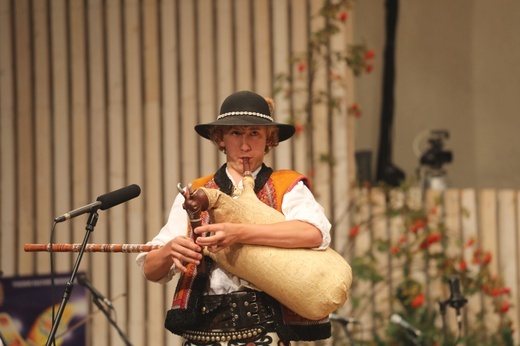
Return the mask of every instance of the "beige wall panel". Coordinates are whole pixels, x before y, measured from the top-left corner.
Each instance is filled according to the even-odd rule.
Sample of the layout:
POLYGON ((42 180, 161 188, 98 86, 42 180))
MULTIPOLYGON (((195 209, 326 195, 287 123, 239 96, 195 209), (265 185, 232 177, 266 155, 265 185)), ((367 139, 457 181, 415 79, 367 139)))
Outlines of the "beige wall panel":
MULTIPOLYGON (((106 52, 105 47, 106 40, 105 33, 105 9, 101 0, 91 0, 87 9, 89 44, 88 48, 89 66, 89 98, 90 120, 90 149, 89 154, 90 162, 91 190, 94 197, 109 192, 108 181, 108 130, 107 126, 108 121, 106 80, 107 68, 105 57, 106 52)), ((99 291, 108 293, 108 270, 109 256, 99 256, 99 253, 84 257, 84 261, 88 261, 90 269, 89 273, 92 283, 99 291)), ((95 344, 107 345, 109 327, 103 316, 94 318, 87 326, 91 332, 95 331, 95 344)), ((106 215, 101 215, 102 220, 96 226, 95 233, 91 238, 92 243, 109 243, 109 229, 106 215)))
POLYGON ((223 0, 216 2, 216 25, 217 35, 216 39, 217 47, 217 76, 218 86, 217 103, 220 105, 225 98, 235 91, 236 87, 234 80, 234 63, 233 58, 234 54, 233 37, 234 33, 233 31, 232 4, 231 0, 223 0))
MULTIPOLYGON (((161 177, 161 141, 160 101, 159 54, 158 45, 159 41, 157 20, 158 8, 158 2, 153 0, 144 2, 143 7, 144 80, 145 114, 145 138, 146 148, 145 157, 146 195, 145 193, 147 227, 157 233, 163 224, 161 177)), ((162 286, 154 284, 148 284, 148 298, 147 339, 149 344, 159 344, 163 342, 164 328, 161 329, 164 314, 157 313, 164 310, 164 291, 162 286)))
MULTIPOLYGON (((496 190, 489 189, 479 190, 478 199, 479 197, 478 208, 480 235, 480 243, 484 252, 489 251, 494 255, 489 266, 491 273, 499 275, 497 256, 499 249, 497 239, 497 194, 496 190)), ((491 330, 495 329, 499 322, 499 316, 489 316, 486 320, 486 326, 491 330)), ((484 308, 488 311, 493 311, 493 306, 491 300, 484 298, 484 308)))
MULTIPOLYGON (((125 114, 127 119, 126 131, 127 160, 126 165, 127 179, 128 183, 143 186, 144 178, 144 157, 145 148, 143 132, 144 127, 143 120, 142 76, 141 45, 140 35, 141 31, 140 12, 139 2, 135 0, 130 0, 125 3, 124 11, 125 59, 125 74, 127 81, 127 87, 125 92, 126 108, 125 114)), ((128 321, 127 336, 131 343, 137 345, 146 345, 144 326, 146 322, 145 287, 145 280, 141 272, 134 262, 135 255, 124 256, 128 267, 128 283, 126 289, 127 294, 125 298, 126 308, 128 312, 128 321)), ((140 197, 127 204, 126 237, 120 242, 136 244, 144 244, 147 240, 144 235, 145 225, 144 201, 143 192, 140 197)))
MULTIPOLYGON (((517 285, 519 281, 519 262, 517 261, 519 254, 517 245, 518 231, 518 225, 516 221, 518 202, 516 194, 514 190, 499 190, 497 195, 498 203, 498 247, 500 250, 496 253, 497 257, 496 260, 499 265, 500 275, 504 280, 504 286, 511 289, 511 297, 516 307, 516 300, 520 292, 517 285)), ((513 328, 518 331, 519 325, 519 320, 516 313, 511 314, 513 328)), ((509 300, 509 296, 503 299, 509 300)))
MULTIPOLYGON (((335 228, 333 231, 333 239, 336 239, 340 233, 346 234, 348 231, 349 220, 347 211, 349 190, 352 182, 346 174, 351 164, 351 156, 353 156, 353 147, 350 147, 352 131, 349 131, 348 122, 350 117, 347 114, 347 107, 344 103, 338 112, 334 111, 331 117, 332 140, 329 152, 333 160, 332 167, 332 180, 329 187, 331 191, 331 203, 330 218, 334 219, 335 228)), ((340 34, 333 37, 331 44, 331 51, 340 51, 344 50, 352 35, 352 25, 348 21, 348 26, 340 27, 340 34)), ((331 92, 332 96, 348 102, 353 96, 352 87, 347 87, 347 91, 338 85, 332 84, 331 92)), ((353 76, 351 70, 346 68, 344 64, 339 64, 334 72, 344 77, 345 81, 348 86, 353 84, 353 76)))
MULTIPOLYGON (((477 208, 476 191, 472 189, 461 190, 461 208, 466 215, 462 218, 462 235, 464 244, 473 239, 477 245, 479 241, 478 230, 478 215, 477 208)), ((476 322, 476 316, 481 310, 481 296, 475 294, 475 296, 468 298, 468 302, 463 312, 464 314, 464 322, 470 325, 476 322)), ((476 271, 477 269, 472 263, 473 252, 475 247, 465 247, 463 250, 464 258, 470 271, 476 271)))
MULTIPOLYGON (((106 24, 107 49, 106 54, 107 72, 108 140, 108 180, 109 192, 118 189, 126 185, 124 125, 125 121, 124 96, 124 86, 122 27, 122 5, 119 1, 109 0, 106 6, 106 18, 110 19, 106 24)), ((126 281, 125 260, 123 256, 112 256, 109 260, 108 274, 109 282, 108 291, 112 297, 126 292, 122 284, 126 281)), ((109 229, 109 243, 121 243, 124 239, 125 212, 122 206, 108 209, 102 216, 102 222, 107 222, 109 229)), ((114 307, 118 312, 119 323, 125 326, 127 317, 125 301, 119 300, 114 303, 114 307)), ((114 328, 110 328, 108 335, 108 344, 113 344, 120 339, 114 328)))
MULTIPOLYGON (((272 1, 272 34, 272 49, 271 53, 273 61, 273 78, 280 73, 288 74, 290 71, 290 65, 289 61, 290 57, 289 30, 289 9, 287 0, 272 1)), ((283 142, 275 149, 272 155, 273 163, 273 169, 286 169, 294 167, 291 157, 292 150, 292 143, 294 139, 283 142)), ((275 121, 285 123, 290 123, 289 114, 290 106, 290 102, 281 91, 275 95, 270 95, 275 101, 274 117, 275 121)))
MULTIPOLYGON (((32 67, 30 59, 31 32, 29 28, 30 14, 28 1, 21 0, 15 3, 15 19, 16 40, 15 44, 16 68, 16 128, 17 148, 18 152, 17 159, 17 202, 19 231, 18 236, 19 244, 31 243, 34 239, 35 223, 34 217, 35 207, 34 203, 35 194, 33 174, 34 168, 34 134, 32 109, 33 105, 32 93, 30 92, 32 83, 31 76, 32 67)), ((20 247, 15 250, 18 254, 18 273, 28 275, 34 270, 33 264, 34 254, 24 254, 20 247)))
MULTIPOLYGON (((52 222, 54 212, 52 196, 52 159, 52 113, 50 91, 50 73, 49 64, 50 48, 48 18, 49 7, 47 1, 39 1, 34 3, 33 27, 34 39, 34 65, 35 115, 36 167, 35 171, 36 185, 36 226, 36 243, 49 243, 49 232, 52 222)), ((50 270, 49 255, 45 253, 36 253, 37 274, 47 274, 50 270)))
POLYGON ((270 4, 269 0, 257 0, 252 3, 253 7, 254 21, 254 34, 252 40, 253 40, 254 68, 254 89, 260 94, 268 97, 272 97, 272 86, 273 82, 272 77, 272 49, 273 45, 270 34, 272 27, 270 8, 270 4))
MULTIPOLYGON (((261 94, 260 90, 256 89, 255 81, 254 62, 258 63, 253 55, 256 49, 260 48, 255 40, 256 31, 252 24, 252 20, 255 24, 258 20, 257 12, 255 12, 254 5, 249 1, 234 1, 233 35, 231 36, 234 53, 227 58, 234 62, 234 69, 232 78, 234 78, 236 84, 233 91, 246 90, 254 91, 261 94)), ((263 50, 267 46, 261 46, 263 50)), ((267 30, 264 26, 263 30, 267 30)))
MULTIPOLYGON (((213 2, 208 0, 197 1, 197 13, 198 35, 197 39, 198 75, 198 86, 197 90, 198 102, 198 114, 192 114, 201 123, 207 123, 215 121, 220 107, 220 100, 217 100, 216 90, 218 82, 215 80, 216 46, 214 39, 214 27, 216 20, 213 10, 213 2)), ((214 172, 217 166, 217 149, 210 141, 200 138, 192 128, 190 133, 194 136, 198 138, 200 146, 200 157, 198 157, 200 164, 200 175, 206 175, 214 172)))
MULTIPOLYGON (((305 5, 301 0, 291 0, 290 4, 291 18, 291 26, 290 31, 291 37, 290 58, 300 57, 304 56, 307 49, 307 27, 309 23, 309 14, 305 5)), ((309 146, 308 139, 308 132, 312 130, 307 121, 307 114, 297 112, 294 122, 297 127, 297 132, 292 141, 294 161, 294 169, 312 178, 309 163, 310 158, 307 150, 309 146)), ((281 92, 284 94, 296 92, 292 98, 292 108, 295 110, 302 110, 306 105, 308 94, 300 91, 306 87, 307 77, 307 72, 300 72, 294 62, 291 66, 293 79, 292 84, 288 86, 289 90, 281 92)))
MULTIPOLYGON (((328 215, 330 215, 330 208, 332 207, 330 199, 330 190, 327 188, 332 184, 330 172, 331 170, 329 162, 320 160, 322 156, 326 157, 330 155, 332 149, 329 143, 330 135, 330 117, 328 113, 326 102, 317 103, 313 101, 312 106, 312 139, 314 167, 314 175, 312 179, 314 186, 314 192, 318 200, 323 207, 328 215)), ((316 69, 313 82, 312 93, 327 92, 327 82, 328 72, 324 61, 317 61, 322 66, 316 69)), ((320 17, 315 17, 310 23, 312 32, 320 28, 325 24, 320 17)), ((320 0, 311 1, 311 15, 316 14, 323 4, 320 0)))
POLYGON ((5 276, 11 276, 16 274, 16 261, 15 248, 18 225, 16 218, 16 206, 14 202, 16 198, 16 169, 15 164, 16 148, 14 102, 14 84, 15 76, 12 67, 14 53, 11 48, 13 47, 12 27, 14 19, 11 15, 11 2, 6 0, 0 0, 0 45, 3 49, 0 49, 0 121, 0 215, 0 268, 5 276))
MULTIPOLYGON (((75 208, 71 199, 72 174, 71 167, 71 161, 70 106, 70 95, 68 67, 69 63, 67 56, 67 21, 66 4, 64 0, 50 1, 51 11, 50 15, 51 27, 52 53, 51 60, 53 98, 52 102, 54 114, 53 121, 54 159, 54 178, 55 214, 60 215, 75 208)), ((66 222, 57 226, 54 241, 56 243, 72 243, 71 231, 72 223, 66 222)), ((57 260, 55 269, 59 274, 70 270, 73 257, 69 254, 61 254, 54 256, 57 260)))
MULTIPOLYGON (((180 169, 179 165, 180 161, 179 140, 180 132, 177 125, 180 121, 178 93, 178 55, 178 43, 176 39, 176 20, 171 20, 179 15, 176 11, 175 2, 171 1, 161 3, 160 17, 161 29, 161 54, 162 110, 163 114, 162 118, 163 138, 162 144, 163 154, 163 170, 164 180, 163 193, 164 195, 161 221, 165 223, 174 199, 177 193, 176 185, 180 182, 180 169)), ((147 229, 146 239, 151 239, 157 232, 157 230, 147 229)))
MULTIPOLYGON (((86 60, 86 45, 85 18, 84 7, 81 2, 72 2, 68 8, 68 12, 67 16, 69 31, 69 46, 71 71, 70 82, 71 109, 70 113, 72 146, 71 150, 72 156, 72 204, 73 208, 88 204, 92 197, 88 190, 89 186, 89 162, 87 154, 89 150, 88 131, 87 79, 86 60)), ((72 231, 72 243, 81 243, 85 233, 85 224, 79 219, 71 223, 73 232, 72 231)), ((85 264, 81 267, 86 268, 85 264)))
POLYGON ((196 113, 196 100, 197 96, 196 83, 196 70, 197 66, 195 52, 196 28, 194 20, 195 16, 195 3, 191 1, 181 1, 179 10, 182 15, 179 18, 181 32, 179 44, 179 56, 181 64, 180 77, 181 105, 182 125, 181 131, 182 135, 181 158, 182 175, 183 179, 190 181, 198 175, 197 170, 197 150, 198 138, 193 135, 193 129, 197 122, 196 113))
MULTIPOLYGON (((516 282, 513 283, 514 289, 515 294, 512 299, 512 304, 516 307, 520 307, 520 267, 516 272, 517 278, 516 282)), ((516 213, 514 221, 519 228, 520 226, 520 191, 515 191, 516 209, 516 213)), ((515 261, 516 264, 520 263, 520 254, 518 249, 520 249, 520 236, 516 233, 515 243, 516 251, 516 257, 510 259, 515 261)), ((520 309, 516 308, 514 312, 516 320, 520 322, 520 309)), ((516 339, 518 341, 518 335, 516 339)))

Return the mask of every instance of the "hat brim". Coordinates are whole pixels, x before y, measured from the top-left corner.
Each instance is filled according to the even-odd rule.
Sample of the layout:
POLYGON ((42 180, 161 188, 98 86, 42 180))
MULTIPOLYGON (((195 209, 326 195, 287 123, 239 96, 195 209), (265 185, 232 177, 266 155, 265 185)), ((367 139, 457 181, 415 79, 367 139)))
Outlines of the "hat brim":
POLYGON ((214 122, 205 124, 199 124, 195 126, 196 132, 201 136, 207 139, 210 139, 210 128, 214 126, 275 126, 279 129, 278 138, 279 142, 285 141, 293 136, 295 132, 295 126, 288 124, 283 124, 269 121, 269 120, 261 118, 254 116, 230 116, 214 122))

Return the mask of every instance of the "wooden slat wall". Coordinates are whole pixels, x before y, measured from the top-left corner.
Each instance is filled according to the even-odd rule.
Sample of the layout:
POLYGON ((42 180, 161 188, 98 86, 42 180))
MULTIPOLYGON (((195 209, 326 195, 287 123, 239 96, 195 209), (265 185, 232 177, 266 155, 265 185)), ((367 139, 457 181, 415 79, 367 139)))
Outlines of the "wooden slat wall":
MULTIPOLYGON (((142 187, 141 197, 103 212, 89 241, 93 243, 143 243, 155 236, 165 222, 176 192, 176 185, 215 171, 225 161, 211 143, 198 137, 192 128, 195 124, 214 120, 223 99, 235 90, 248 89, 273 97, 275 75, 282 72, 294 74, 300 73, 288 61, 293 54, 305 52, 309 31, 318 24, 310 19, 323 0, 0 0, 0 269, 4 276, 50 273, 50 263, 48 253, 23 253, 24 243, 49 243, 53 217, 94 201, 97 196, 133 183, 142 187)), ((313 130, 281 144, 265 159, 274 169, 291 168, 312 176, 314 190, 327 213, 343 230, 348 227, 347 202, 349 181, 353 178, 352 130, 346 117, 327 114, 324 106, 312 108, 313 130), (334 168, 318 163, 317 156, 328 152, 340 161, 334 168)), ((80 270, 86 271, 97 289, 113 298, 119 324, 134 345, 178 345, 181 341, 163 328, 164 315, 170 304, 176 282, 163 286, 147 282, 135 264, 134 255, 98 254, 84 255, 80 270)), ((88 323, 90 344, 103 345, 121 344, 120 337, 100 313, 88 323)), ((85 235, 85 216, 57 225, 54 241, 61 243, 80 243, 85 235)), ((305 94, 290 99, 279 93, 275 98, 275 119, 287 123, 290 109, 301 108, 307 100, 305 94)), ((76 258, 76 254, 55 254, 55 271, 69 274, 76 258)), ((331 47, 338 48, 349 42, 352 28, 349 22, 331 47)), ((325 72, 316 82, 314 88, 327 87, 328 77, 325 72)), ((346 243, 338 230, 337 244, 346 243)), ((353 98, 353 88, 349 88, 347 98, 353 98)), ((306 79, 299 78, 300 88, 306 79)))

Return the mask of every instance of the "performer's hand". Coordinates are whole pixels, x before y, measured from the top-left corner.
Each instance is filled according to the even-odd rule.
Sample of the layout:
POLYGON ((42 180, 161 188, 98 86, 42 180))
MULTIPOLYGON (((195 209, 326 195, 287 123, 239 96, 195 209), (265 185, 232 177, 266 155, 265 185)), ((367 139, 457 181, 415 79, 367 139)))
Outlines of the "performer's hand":
POLYGON ((196 243, 202 247, 207 247, 208 251, 215 253, 237 242, 238 242, 237 234, 235 224, 229 223, 219 223, 215 224, 210 224, 197 227, 194 232, 200 236, 196 239, 196 243), (208 233, 212 235, 203 236, 208 233))
POLYGON ((185 273, 188 269, 184 266, 188 263, 192 263, 196 265, 200 264, 202 257, 201 251, 202 251, 201 247, 194 243, 194 242, 191 238, 183 236, 178 236, 169 241, 161 250, 165 251, 166 255, 171 257, 176 267, 185 273))

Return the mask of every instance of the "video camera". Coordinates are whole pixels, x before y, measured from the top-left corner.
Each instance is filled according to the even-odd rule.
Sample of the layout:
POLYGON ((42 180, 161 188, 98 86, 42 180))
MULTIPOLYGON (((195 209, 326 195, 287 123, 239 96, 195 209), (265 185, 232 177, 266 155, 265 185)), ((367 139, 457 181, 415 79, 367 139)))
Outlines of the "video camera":
POLYGON ((450 151, 443 150, 444 144, 444 140, 449 138, 449 132, 446 130, 431 130, 431 136, 428 141, 431 146, 424 152, 420 158, 420 164, 429 167, 433 169, 441 169, 444 164, 452 162, 453 158, 452 152, 450 151))

